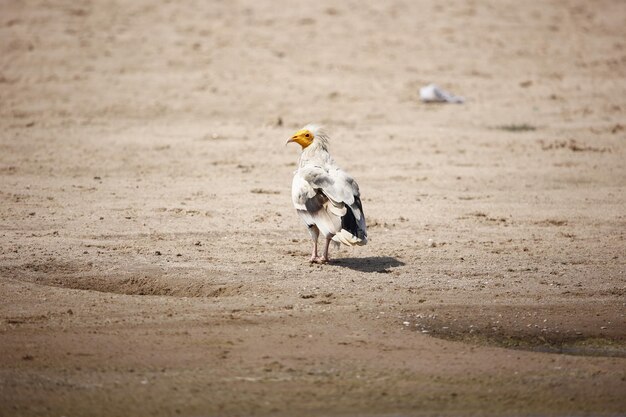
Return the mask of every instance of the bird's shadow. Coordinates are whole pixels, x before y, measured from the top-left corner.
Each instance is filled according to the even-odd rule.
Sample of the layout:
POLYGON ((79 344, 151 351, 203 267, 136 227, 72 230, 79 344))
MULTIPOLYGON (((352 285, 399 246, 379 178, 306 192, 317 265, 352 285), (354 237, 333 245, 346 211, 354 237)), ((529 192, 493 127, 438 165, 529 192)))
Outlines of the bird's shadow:
POLYGON ((362 272, 371 273, 375 272, 378 273, 389 273, 391 272, 390 268, 402 266, 406 264, 393 257, 383 256, 378 256, 376 257, 354 258, 337 258, 331 260, 331 265, 343 267, 362 272))

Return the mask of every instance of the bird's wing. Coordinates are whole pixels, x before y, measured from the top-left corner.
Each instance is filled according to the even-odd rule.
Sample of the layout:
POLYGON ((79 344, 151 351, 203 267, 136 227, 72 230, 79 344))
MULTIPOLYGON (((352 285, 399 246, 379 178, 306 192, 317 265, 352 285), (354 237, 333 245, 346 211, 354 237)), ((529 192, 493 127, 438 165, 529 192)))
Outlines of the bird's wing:
POLYGON ((294 206, 302 219, 309 226, 316 225, 324 236, 331 236, 337 233, 341 228, 341 217, 345 212, 345 208, 334 204, 324 193, 309 182, 303 174, 301 169, 294 176, 292 186, 292 198, 294 206))
POLYGON ((294 205, 298 210, 303 218, 310 225, 311 219, 324 235, 337 235, 337 240, 347 244, 366 243, 366 229, 358 185, 354 179, 337 167, 332 166, 326 169, 319 165, 311 164, 300 168, 294 177, 293 187, 292 188, 294 205))

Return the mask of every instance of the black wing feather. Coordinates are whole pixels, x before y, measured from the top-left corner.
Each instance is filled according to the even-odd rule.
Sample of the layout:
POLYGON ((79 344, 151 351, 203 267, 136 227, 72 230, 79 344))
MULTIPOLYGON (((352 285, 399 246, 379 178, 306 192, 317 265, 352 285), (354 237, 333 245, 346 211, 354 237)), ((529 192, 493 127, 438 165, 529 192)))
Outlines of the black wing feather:
MULTIPOLYGON (((360 228, 352 210, 352 208, 348 206, 345 215, 341 218, 342 224, 342 228, 350 232, 354 236, 360 239, 364 240, 366 237, 365 231, 360 228)), ((362 215, 364 218, 364 214, 359 196, 354 195, 355 203, 362 215)))

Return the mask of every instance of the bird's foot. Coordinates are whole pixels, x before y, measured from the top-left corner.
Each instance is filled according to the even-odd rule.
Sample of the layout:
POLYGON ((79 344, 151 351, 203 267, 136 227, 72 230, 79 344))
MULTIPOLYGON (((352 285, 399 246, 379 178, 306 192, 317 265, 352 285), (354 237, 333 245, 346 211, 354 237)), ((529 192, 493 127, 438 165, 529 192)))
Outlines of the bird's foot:
POLYGON ((314 263, 321 264, 327 263, 331 260, 327 257, 312 256, 309 261, 310 263, 314 263))

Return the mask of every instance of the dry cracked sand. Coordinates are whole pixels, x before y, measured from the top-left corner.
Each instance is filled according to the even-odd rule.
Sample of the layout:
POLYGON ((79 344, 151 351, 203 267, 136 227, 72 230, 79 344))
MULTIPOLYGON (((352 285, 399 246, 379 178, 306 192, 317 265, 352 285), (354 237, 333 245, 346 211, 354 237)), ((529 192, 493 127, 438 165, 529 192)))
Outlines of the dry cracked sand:
POLYGON ((242 0, 229 2, 7 0, 0 2, 0 415, 5 416, 479 416, 549 416, 626 415, 626 167, 626 4, 622 1, 485 1, 291 2, 242 0), (290 204, 290 182, 299 150, 283 145, 292 132, 309 121, 322 123, 331 131, 334 158, 360 182, 371 242, 365 247, 341 249, 330 265, 308 265, 309 237, 290 204), (464 105, 427 105, 419 102, 419 87, 432 82, 468 98, 464 105))

